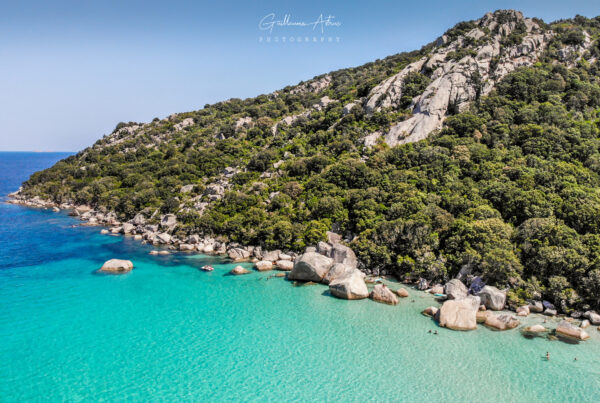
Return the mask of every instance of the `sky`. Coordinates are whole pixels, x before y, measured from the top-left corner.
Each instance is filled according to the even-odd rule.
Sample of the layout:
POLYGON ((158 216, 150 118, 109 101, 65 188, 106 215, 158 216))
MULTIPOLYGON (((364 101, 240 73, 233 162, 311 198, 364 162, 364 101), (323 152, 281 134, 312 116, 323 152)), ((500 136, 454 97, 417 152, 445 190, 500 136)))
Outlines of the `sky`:
POLYGON ((511 8, 521 10, 526 16, 542 18, 546 22, 581 15, 592 17, 600 15, 600 2, 596 0, 555 1, 551 0, 387 1, 258 1, 254 0, 220 1, 61 1, 0 0, 0 151, 76 151, 92 144, 99 138, 111 132, 119 121, 147 122, 156 117, 163 118, 173 113, 200 109, 205 105, 234 97, 244 98, 270 92, 336 69, 355 66, 400 52, 414 50, 434 40, 457 22, 479 18, 488 11, 511 8))

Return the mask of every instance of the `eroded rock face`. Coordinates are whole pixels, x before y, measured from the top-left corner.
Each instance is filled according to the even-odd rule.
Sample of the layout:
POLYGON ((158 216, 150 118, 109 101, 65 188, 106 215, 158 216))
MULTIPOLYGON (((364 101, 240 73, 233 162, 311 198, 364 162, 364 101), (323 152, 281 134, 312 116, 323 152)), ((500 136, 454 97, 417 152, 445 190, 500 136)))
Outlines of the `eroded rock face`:
POLYGON ((356 299, 363 299, 368 297, 369 295, 368 289, 365 283, 363 274, 358 270, 354 270, 350 273, 348 273, 331 281, 329 285, 329 290, 332 295, 338 298, 353 300, 356 299))
POLYGON ((500 310, 504 309, 505 304, 506 300, 506 293, 497 289, 496 287, 490 286, 486 286, 477 294, 481 299, 481 303, 485 305, 489 309, 496 310, 500 310))
POLYGON ((321 282, 324 277, 333 264, 333 259, 330 258, 315 252, 309 252, 299 256, 295 262, 292 270, 288 276, 290 280, 295 280, 308 281, 321 282))
POLYGON ((167 214, 161 217, 161 227, 171 229, 177 224, 177 220, 175 215, 173 214, 167 214))
MULTIPOLYGON (((469 103, 481 96, 488 94, 496 83, 507 74, 522 66, 534 65, 552 36, 552 32, 545 32, 531 19, 526 18, 519 12, 509 10, 489 13, 475 22, 477 27, 465 35, 460 36, 451 42, 446 38, 437 42, 438 47, 428 56, 410 64, 397 74, 384 81, 372 89, 365 103, 365 111, 370 114, 383 108, 396 108, 400 105, 404 92, 405 79, 410 73, 417 72, 426 73, 431 72, 430 77, 431 81, 423 93, 413 98, 411 108, 413 116, 395 125, 384 135, 385 142, 391 146, 422 140, 432 132, 441 128, 444 120, 449 113, 463 111, 469 103), (501 47, 501 41, 513 32, 517 26, 523 26, 526 30, 521 44, 505 47, 501 47), (468 47, 474 51, 457 60, 453 56, 465 46, 465 40, 478 39, 482 42, 468 47), (490 30, 489 38, 481 38, 485 35, 484 30, 490 30)), ((368 138, 369 143, 373 143, 374 138, 368 138)))
POLYGON ((439 316, 439 320, 440 326, 455 330, 472 330, 477 327, 476 316, 477 309, 474 309, 472 302, 466 299, 460 300, 446 300, 440 309, 439 316))
POLYGON ((398 298, 391 289, 384 284, 378 284, 374 286, 374 287, 369 297, 375 301, 392 305, 398 304, 398 298))
POLYGON ((129 272, 133 269, 133 263, 129 260, 114 259, 110 259, 104 263, 100 270, 102 272, 110 273, 115 274, 121 274, 129 272))

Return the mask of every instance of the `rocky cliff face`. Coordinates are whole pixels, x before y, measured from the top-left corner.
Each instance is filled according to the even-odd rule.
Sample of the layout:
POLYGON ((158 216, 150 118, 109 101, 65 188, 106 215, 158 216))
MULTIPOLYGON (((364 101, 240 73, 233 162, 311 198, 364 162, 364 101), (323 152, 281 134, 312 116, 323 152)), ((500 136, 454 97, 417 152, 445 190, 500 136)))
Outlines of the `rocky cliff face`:
MULTIPOLYGON (((534 64, 545 49, 554 32, 545 30, 533 19, 523 17, 521 12, 510 10, 503 10, 488 14, 472 23, 473 28, 467 32, 453 37, 444 35, 438 39, 432 52, 376 86, 369 94, 364 105, 365 111, 371 114, 384 108, 397 108, 403 95, 407 76, 411 73, 417 72, 428 76, 431 81, 423 93, 415 97, 411 102, 412 117, 393 125, 387 133, 375 132, 365 138, 365 145, 373 145, 379 137, 384 136, 385 142, 391 146, 418 141, 426 138, 431 132, 441 128, 445 118, 450 114, 463 111, 471 102, 489 93, 500 79, 517 68, 534 64)), ((583 50, 566 48, 560 54, 570 55, 583 50)))

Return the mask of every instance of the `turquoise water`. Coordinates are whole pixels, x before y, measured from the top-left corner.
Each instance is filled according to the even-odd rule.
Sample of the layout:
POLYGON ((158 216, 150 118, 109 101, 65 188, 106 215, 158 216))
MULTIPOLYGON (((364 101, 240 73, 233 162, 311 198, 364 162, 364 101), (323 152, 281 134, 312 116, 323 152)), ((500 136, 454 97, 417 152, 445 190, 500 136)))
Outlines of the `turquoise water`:
MULTIPOLYGON (((418 312, 434 302, 430 296, 411 290, 411 298, 402 299, 398 306, 388 306, 368 301, 344 301, 331 298, 322 285, 296 287, 281 278, 269 278, 270 272, 234 277, 225 274, 234 266, 214 257, 179 254, 158 257, 147 255, 151 249, 127 238, 100 235, 98 228, 70 228, 78 222, 65 214, 1 204, 0 215, 0 402, 106 400, 110 401, 183 400, 206 401, 376 401, 598 401, 600 392, 600 336, 596 328, 588 328, 593 340, 576 345, 541 339, 526 340, 517 331, 495 332, 481 327, 473 332, 455 332, 440 328, 418 312), (136 267, 130 274, 115 276, 94 274, 103 261, 113 257, 131 259, 136 267), (198 269, 208 262, 216 268, 209 274, 198 269), (542 358, 548 350, 552 356, 549 362, 542 358), (439 335, 428 334, 429 329, 438 329, 439 335)), ((0 182, 3 195, 15 189, 28 173, 52 162, 51 158, 24 167, 0 152, 0 169, 13 176, 0 182)), ((18 158, 35 159, 38 155, 22 154, 18 158)), ((541 322, 543 318, 530 318, 529 322, 541 322)))

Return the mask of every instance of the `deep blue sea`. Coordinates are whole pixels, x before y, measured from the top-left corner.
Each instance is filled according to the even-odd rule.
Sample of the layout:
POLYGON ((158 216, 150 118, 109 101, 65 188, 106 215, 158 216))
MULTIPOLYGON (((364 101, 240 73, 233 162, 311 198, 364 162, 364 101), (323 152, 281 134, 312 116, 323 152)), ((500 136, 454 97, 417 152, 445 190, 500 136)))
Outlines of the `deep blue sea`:
MULTIPOLYGON (((378 401, 577 402, 600 402, 600 332, 594 327, 587 329, 593 339, 577 345, 542 339, 526 339, 517 331, 495 332, 482 327, 473 332, 456 332, 440 328, 419 311, 435 303, 431 296, 413 290, 395 307, 367 301, 343 301, 330 297, 322 285, 296 287, 282 278, 269 278, 270 272, 234 277, 225 274, 234 266, 220 259, 201 255, 177 254, 158 257, 147 254, 152 249, 127 238, 99 234, 100 228, 74 227, 79 222, 66 214, 0 203, 0 402, 48 401, 378 401), (132 259, 135 269, 126 275, 99 275, 94 272, 109 258, 132 259), (215 272, 205 273, 198 268, 207 262, 215 265, 215 272), (430 328, 439 331, 438 335, 428 334, 430 328), (548 350, 552 360, 543 359, 548 350)), ((66 154, 24 153, 0 153, 0 196, 13 191, 34 171, 50 166, 66 154)), ((543 317, 528 317, 526 323, 542 323, 543 317)))

